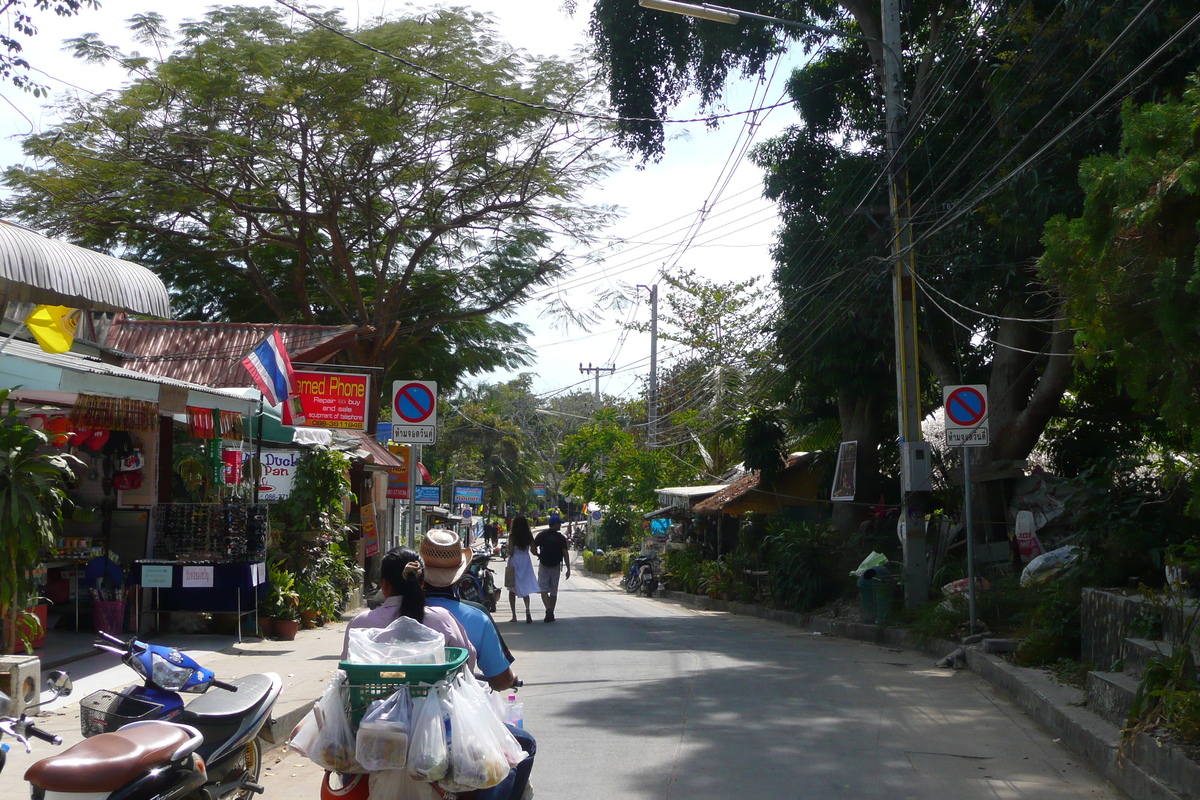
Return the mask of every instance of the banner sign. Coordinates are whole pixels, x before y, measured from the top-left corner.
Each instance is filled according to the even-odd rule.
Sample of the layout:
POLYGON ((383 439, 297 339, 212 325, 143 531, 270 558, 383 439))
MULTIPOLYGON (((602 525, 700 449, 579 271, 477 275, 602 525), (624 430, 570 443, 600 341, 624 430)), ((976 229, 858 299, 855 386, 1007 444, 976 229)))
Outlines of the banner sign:
POLYGON ((300 453, 294 450, 273 450, 264 449, 261 454, 262 476, 259 485, 259 501, 270 501, 286 499, 290 495, 300 453))
POLYGON ((151 565, 147 564, 142 566, 141 576, 142 588, 172 588, 173 570, 173 565, 151 565))
POLYGON ((471 486, 455 483, 453 489, 452 505, 464 505, 477 506, 482 504, 484 490, 482 486, 471 486))
POLYGON ((401 500, 408 500, 409 496, 408 489, 408 468, 388 467, 388 483, 386 495, 388 499, 401 500))
POLYGON ((544 483, 535 484, 534 493, 535 496, 541 498, 546 496, 546 487, 544 483))
POLYGON ((303 423, 295 422, 288 404, 283 405, 283 423, 287 425, 320 428, 365 430, 367 426, 368 400, 370 393, 370 376, 359 374, 301 371, 296 369, 295 374, 297 391, 305 419, 303 423))
POLYGON ((362 537, 364 549, 364 556, 369 557, 379 554, 379 543, 376 522, 375 507, 373 503, 368 503, 360 507, 362 530, 362 537))
POLYGON ((183 565, 182 587, 187 588, 212 588, 214 584, 214 566, 183 565))
POLYGON ((428 505, 435 506, 440 504, 441 500, 441 486, 425 486, 419 485, 415 487, 415 504, 420 505, 428 505))
POLYGON ((856 481, 857 441, 845 441, 840 443, 838 457, 835 472, 835 478, 831 494, 831 501, 854 501, 857 486, 856 481))

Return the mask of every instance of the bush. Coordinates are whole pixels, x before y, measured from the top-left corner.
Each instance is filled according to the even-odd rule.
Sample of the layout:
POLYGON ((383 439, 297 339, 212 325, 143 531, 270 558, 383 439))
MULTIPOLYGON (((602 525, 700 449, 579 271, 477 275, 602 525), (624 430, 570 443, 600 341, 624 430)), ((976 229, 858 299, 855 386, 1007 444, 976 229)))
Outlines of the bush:
POLYGON ((691 550, 675 550, 664 553, 663 562, 664 578, 668 585, 688 593, 698 593, 701 560, 698 554, 691 550))
POLYGON ((835 531, 827 525, 791 522, 775 529, 764 540, 764 564, 772 573, 773 595, 777 604, 786 609, 801 611, 817 607, 842 594, 852 585, 846 577, 846 554, 835 531))

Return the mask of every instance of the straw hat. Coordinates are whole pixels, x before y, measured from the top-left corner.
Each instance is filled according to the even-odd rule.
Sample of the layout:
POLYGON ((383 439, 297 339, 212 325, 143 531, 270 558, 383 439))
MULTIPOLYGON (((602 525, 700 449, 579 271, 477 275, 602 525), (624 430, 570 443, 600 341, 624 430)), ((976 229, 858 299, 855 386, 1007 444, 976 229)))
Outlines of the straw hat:
POLYGON ((424 565, 425 582, 433 586, 443 587, 450 586, 457 582, 468 568, 471 558, 470 550, 462 546, 459 536, 452 531, 443 529, 434 529, 427 531, 418 550, 424 565))

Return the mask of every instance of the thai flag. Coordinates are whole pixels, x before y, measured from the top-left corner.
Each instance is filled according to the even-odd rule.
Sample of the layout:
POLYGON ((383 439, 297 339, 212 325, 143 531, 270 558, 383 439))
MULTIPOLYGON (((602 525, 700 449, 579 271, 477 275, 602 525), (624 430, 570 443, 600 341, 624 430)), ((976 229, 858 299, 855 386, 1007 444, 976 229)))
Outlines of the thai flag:
POLYGON ((248 356, 242 362, 270 405, 277 405, 295 394, 295 378, 293 369, 280 333, 278 328, 248 356))

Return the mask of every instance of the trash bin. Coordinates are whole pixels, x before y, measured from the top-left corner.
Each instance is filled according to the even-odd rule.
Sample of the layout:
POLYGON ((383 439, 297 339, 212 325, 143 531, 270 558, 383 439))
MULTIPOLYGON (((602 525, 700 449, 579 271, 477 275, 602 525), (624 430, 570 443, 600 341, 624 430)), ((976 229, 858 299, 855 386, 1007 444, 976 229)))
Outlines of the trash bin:
POLYGON ((104 632, 114 636, 120 637, 124 629, 125 601, 123 600, 107 601, 97 600, 93 602, 93 620, 97 632, 104 632))
POLYGON ((862 622, 883 625, 887 623, 890 613, 892 586, 895 578, 885 567, 879 566, 865 569, 856 582, 860 592, 861 618, 862 622))

